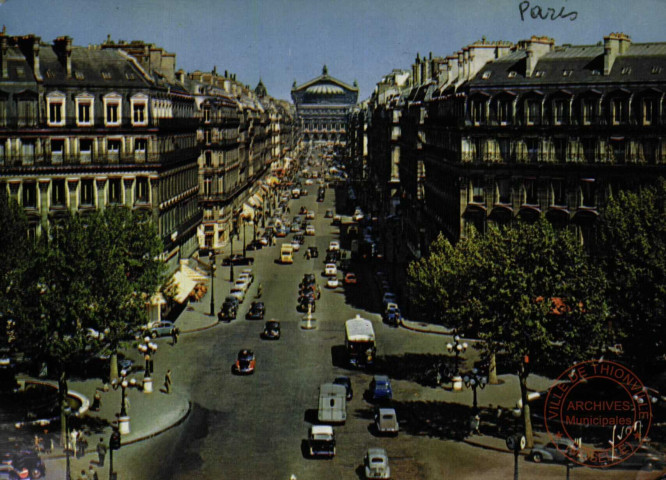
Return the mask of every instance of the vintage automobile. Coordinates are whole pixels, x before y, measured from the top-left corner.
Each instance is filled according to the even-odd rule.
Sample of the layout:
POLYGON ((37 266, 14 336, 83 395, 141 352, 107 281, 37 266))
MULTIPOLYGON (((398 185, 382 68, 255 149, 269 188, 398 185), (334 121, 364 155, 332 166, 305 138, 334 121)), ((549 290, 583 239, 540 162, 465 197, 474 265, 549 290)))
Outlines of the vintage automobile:
POLYGON ((262 339, 272 340, 276 340, 280 339, 281 331, 279 322, 275 320, 270 320, 265 323, 264 329, 261 335, 262 339))
POLYGON ((390 479, 390 468, 388 462, 388 456, 385 449, 381 448, 369 448, 364 459, 364 470, 366 479, 390 479))
POLYGON ((246 319, 258 319, 260 320, 264 318, 265 312, 265 306, 264 302, 257 301, 252 302, 248 311, 246 314, 246 319))
POLYGON ((308 434, 308 448, 310 457, 324 456, 331 458, 336 454, 335 434, 332 427, 328 425, 315 425, 310 427, 308 434))
POLYGON ((218 313, 218 321, 224 321, 228 322, 236 319, 237 315, 237 304, 233 302, 229 302, 225 301, 222 305, 218 313))
POLYGON ((370 400, 376 401, 391 400, 392 398, 392 389, 389 377, 385 375, 374 375, 374 376, 369 386, 369 392, 368 392, 370 400))
POLYGON ((230 256, 223 258, 222 263, 223 266, 228 266, 232 264, 235 265, 252 265, 254 262, 254 258, 250 257, 245 257, 241 255, 235 254, 230 256))
POLYGON ((399 426, 395 409, 391 408, 376 408, 374 416, 376 430, 378 434, 384 434, 397 435, 399 431, 399 426))
POLYGON ((236 362, 233 364, 232 369, 233 372, 239 374, 250 374, 254 373, 256 364, 256 359, 254 354, 252 350, 247 349, 243 349, 239 351, 236 362))

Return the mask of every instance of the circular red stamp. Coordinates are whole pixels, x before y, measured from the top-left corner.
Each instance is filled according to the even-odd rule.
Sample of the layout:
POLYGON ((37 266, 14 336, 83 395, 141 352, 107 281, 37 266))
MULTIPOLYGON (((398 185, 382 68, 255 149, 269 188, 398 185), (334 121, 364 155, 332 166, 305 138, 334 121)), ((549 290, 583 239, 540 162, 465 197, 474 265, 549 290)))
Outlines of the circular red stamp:
POLYGON ((651 425, 652 413, 649 395, 642 382, 630 369, 616 362, 601 360, 593 360, 575 364, 562 373, 548 391, 544 407, 544 418, 546 430, 557 449, 571 461, 585 466, 603 468, 621 463, 635 453, 646 438, 651 425))

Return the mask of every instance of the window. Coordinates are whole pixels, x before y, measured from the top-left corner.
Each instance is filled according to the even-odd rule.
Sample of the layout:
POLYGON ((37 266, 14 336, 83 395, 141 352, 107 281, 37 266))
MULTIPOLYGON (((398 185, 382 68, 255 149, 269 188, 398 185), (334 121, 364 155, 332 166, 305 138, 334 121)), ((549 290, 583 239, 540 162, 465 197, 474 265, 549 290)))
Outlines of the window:
POLYGON ((112 124, 119 124, 119 119, 118 115, 119 105, 115 103, 109 103, 106 108, 107 120, 107 125, 112 124))
POLYGON ((6 125, 7 115, 7 99, 2 97, 0 97, 0 127, 1 127, 6 125))
POLYGON ((515 71, 509 71, 508 74, 508 78, 515 78, 517 74, 517 72, 515 71))
POLYGON ((492 71, 484 71, 482 75, 482 79, 486 80, 490 78, 492 73, 492 71))
POLYGON ((630 73, 631 73, 631 67, 629 66, 624 66, 626 67, 622 67, 621 72, 622 75, 626 75, 630 73))
POLYGON ((80 204, 87 207, 94 206, 94 190, 93 179, 82 179, 80 189, 80 204))
POLYGON ((580 189, 581 199, 580 206, 586 208, 596 208, 596 188, 594 179, 583 179, 580 183, 580 189))
POLYGON ((507 177, 503 179, 498 179, 497 181, 498 203, 503 204, 511 204, 511 192, 510 181, 507 177))
POLYGON ((146 106, 147 104, 144 102, 133 102, 132 106, 133 114, 133 125, 147 125, 146 106))
POLYGON ((484 203, 484 192, 483 183, 482 179, 477 179, 472 181, 472 203, 484 203))
POLYGON ((509 125, 511 118, 511 102, 505 99, 503 100, 499 100, 498 105, 498 118, 500 125, 509 125))
POLYGON ((53 126, 64 125, 64 100, 56 101, 52 100, 48 100, 48 122, 49 126, 53 126))
POLYGON ((0 165, 3 165, 5 160, 5 145, 6 139, 2 138, 0 138, 0 165))
POLYGON ((35 144, 35 140, 22 140, 21 147, 22 164, 29 164, 34 164, 35 144))
POLYGON ((108 200, 109 204, 120 204, 122 201, 122 186, 120 178, 114 178, 109 180, 108 187, 108 200))
POLYGON ((554 179, 551 181, 552 205, 559 206, 567 206, 566 197, 565 185, 563 179, 554 179))
POLYGON ((51 159, 52 163, 62 163, 64 154, 64 140, 60 139, 52 139, 51 142, 51 159))
POLYGON ((472 103, 472 107, 473 121, 474 125, 479 125, 485 121, 485 102, 478 100, 474 100, 472 103))
POLYGON ((612 100, 612 121, 613 125, 618 125, 624 123, 625 115, 625 101, 622 99, 616 98, 612 100))
POLYGON ((62 207, 66 206, 65 181, 64 179, 57 179, 52 181, 51 186, 51 207, 62 207))
POLYGON ((110 160, 118 160, 120 153, 121 141, 117 139, 109 139, 107 142, 107 150, 108 156, 110 160))
POLYGON ((553 106, 553 123, 556 125, 561 125, 566 122, 565 115, 566 110, 566 105, 565 101, 560 99, 561 100, 555 100, 553 106))
POLYGON ((657 74, 661 73, 662 69, 662 67, 658 66, 652 66, 651 70, 651 74, 657 74))
POLYGON ((654 99, 650 98, 643 100, 643 125, 652 125, 654 121, 656 111, 656 107, 654 99))
POLYGON ((36 101, 29 99, 24 98, 22 99, 18 99, 18 126, 33 126, 36 122, 36 101))
POLYGON ((77 112, 78 113, 77 120, 78 125, 91 125, 91 102, 79 102, 77 112))
POLYGON ((210 123, 210 107, 204 107, 203 112, 203 118, 205 123, 210 123))
POLYGON ((204 139, 206 144, 210 144, 211 142, 211 132, 210 130, 206 130, 204 133, 204 139))
POLYGON ((536 179, 529 178, 524 180, 523 185, 525 196, 524 203, 530 205, 537 205, 538 203, 536 179))
POLYGON ((530 125, 539 124, 540 108, 540 103, 536 100, 527 100, 526 103, 525 113, 526 115, 526 124, 530 125))
POLYGON ((526 142, 528 157, 528 161, 533 163, 537 162, 538 158, 539 148, 539 139, 532 138, 530 139, 526 139, 525 144, 526 142))
POLYGON ((595 100, 591 99, 584 99, 582 102, 582 121, 584 125, 588 125, 592 124, 595 120, 595 100))
POLYGON ((211 167, 212 165, 212 152, 210 151, 206 151, 205 154, 205 166, 207 167, 211 167))
POLYGON ((138 177, 136 180, 136 201, 142 203, 147 203, 149 200, 149 187, 148 178, 144 177, 138 177))
POLYGON ((147 139, 138 138, 136 139, 135 140, 135 144, 134 149, 136 153, 145 153, 147 149, 147 139))
POLYGON ((37 187, 35 183, 31 182, 27 182, 22 184, 22 206, 25 208, 37 208, 37 187))
POLYGON ((211 195, 212 191, 212 177, 205 177, 204 180, 204 195, 207 196, 211 195))
POLYGON ((79 146, 80 158, 81 162, 90 162, 92 158, 92 139, 79 139, 79 146))
POLYGON ((568 77, 572 75, 573 71, 571 70, 566 70, 566 69, 562 71, 562 76, 564 77, 568 77))
POLYGON ((105 118, 104 118, 106 126, 120 126, 121 122, 122 115, 121 108, 121 99, 120 95, 113 93, 104 96, 104 110, 105 118))

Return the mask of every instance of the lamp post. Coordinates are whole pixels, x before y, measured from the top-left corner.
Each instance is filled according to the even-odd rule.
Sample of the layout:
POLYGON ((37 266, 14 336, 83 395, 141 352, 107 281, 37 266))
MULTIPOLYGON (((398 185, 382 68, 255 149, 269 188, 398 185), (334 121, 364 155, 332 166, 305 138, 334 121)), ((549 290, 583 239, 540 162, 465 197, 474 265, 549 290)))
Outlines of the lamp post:
POLYGON ((243 238, 243 257, 247 256, 246 255, 246 234, 245 221, 244 217, 241 217, 242 222, 243 238))
POLYGON ((71 411, 71 407, 68 405, 64 406, 63 410, 65 418, 65 433, 64 446, 66 457, 66 465, 65 480, 71 480, 71 475, 70 452, 69 448, 70 444, 70 429, 69 427, 71 411))
POLYGON ((234 274, 233 253, 233 245, 234 235, 236 234, 236 230, 235 225, 234 225, 231 230, 230 235, 231 246, 229 259, 230 261, 230 282, 233 283, 234 281, 234 274))
POLYGON ((455 366, 454 375, 452 378, 452 383, 453 391, 458 392, 462 391, 463 384, 463 380, 459 373, 459 359, 460 355, 466 351, 468 347, 468 343, 459 341, 461 340, 460 335, 454 335, 454 343, 447 343, 446 347, 449 353, 455 352, 455 366))
POLYGON ((215 315, 215 292, 214 288, 215 288, 214 284, 216 267, 216 257, 214 253, 215 252, 211 252, 209 256, 210 261, 211 273, 211 292, 210 311, 210 315, 213 316, 215 315))
POLYGON ((153 358, 158 348, 156 344, 150 341, 150 337, 146 336, 143 344, 138 345, 138 350, 144 355, 145 363, 143 386, 144 393, 152 393, 153 389, 152 374, 154 370, 153 358))
POLYGON ((127 395, 126 390, 129 388, 139 388, 135 378, 128 379, 127 376, 128 372, 125 370, 120 371, 121 381, 116 380, 112 381, 112 388, 117 389, 120 385, 121 389, 121 409, 119 419, 119 430, 121 435, 126 435, 130 433, 130 417, 127 413, 127 401, 126 403, 127 395))
POLYGON ((483 389, 487 385, 488 381, 487 377, 480 374, 477 368, 473 368, 471 372, 463 377, 463 381, 468 388, 472 388, 473 392, 473 412, 474 414, 478 413, 477 400, 477 388, 483 389))

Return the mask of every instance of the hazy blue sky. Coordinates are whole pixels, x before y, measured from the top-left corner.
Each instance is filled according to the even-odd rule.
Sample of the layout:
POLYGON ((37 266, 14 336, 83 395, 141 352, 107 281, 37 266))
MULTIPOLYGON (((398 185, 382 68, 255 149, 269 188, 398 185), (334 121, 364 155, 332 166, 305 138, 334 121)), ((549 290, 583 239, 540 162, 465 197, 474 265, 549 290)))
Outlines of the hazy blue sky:
POLYGON ((349 83, 358 79, 361 99, 366 98, 383 75, 395 68, 409 68, 417 52, 445 56, 484 36, 489 40, 518 41, 534 34, 552 36, 557 43, 595 44, 610 32, 621 31, 630 35, 635 42, 666 41, 666 0, 530 0, 530 8, 539 5, 545 13, 549 6, 556 11, 577 12, 576 20, 563 19, 551 20, 532 19, 528 10, 521 20, 520 0, 152 0, 0 0, 0 21, 11 35, 33 33, 50 42, 59 35, 71 35, 76 45, 103 42, 109 33, 114 40, 146 40, 177 54, 177 65, 187 71, 219 69, 235 72, 239 80, 254 87, 261 76, 271 95, 288 99, 292 81, 302 83, 320 74, 323 63, 327 64, 331 75, 349 83))

